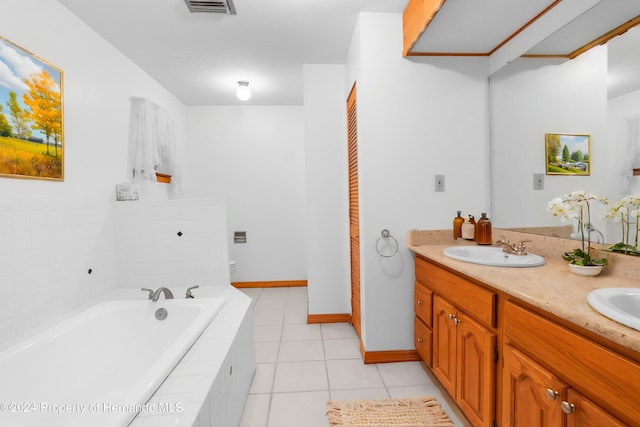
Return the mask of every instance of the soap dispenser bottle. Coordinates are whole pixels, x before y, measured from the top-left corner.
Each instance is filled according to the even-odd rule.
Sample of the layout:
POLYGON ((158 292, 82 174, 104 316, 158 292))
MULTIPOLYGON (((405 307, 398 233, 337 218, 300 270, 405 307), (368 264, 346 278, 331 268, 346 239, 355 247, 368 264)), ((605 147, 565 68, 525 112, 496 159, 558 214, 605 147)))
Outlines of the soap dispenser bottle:
POLYGON ((462 237, 461 230, 463 222, 464 224, 464 219, 461 215, 461 211, 457 211, 457 216, 454 218, 453 223, 453 236, 454 240, 456 240, 462 237))
POLYGON ((462 238, 469 240, 474 240, 475 236, 475 233, 476 223, 473 215, 469 215, 469 216, 468 220, 463 223, 461 227, 461 232, 462 238))
POLYGON ((480 245, 492 245, 491 223, 489 218, 487 218, 486 213, 482 213, 480 218, 476 224, 475 241, 480 245))

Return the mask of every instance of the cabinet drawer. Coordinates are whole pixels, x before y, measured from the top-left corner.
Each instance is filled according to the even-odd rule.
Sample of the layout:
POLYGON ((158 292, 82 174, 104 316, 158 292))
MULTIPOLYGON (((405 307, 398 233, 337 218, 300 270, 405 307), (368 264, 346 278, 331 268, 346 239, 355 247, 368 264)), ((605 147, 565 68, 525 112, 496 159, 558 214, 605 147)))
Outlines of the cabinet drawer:
POLYGON ((414 319, 414 341, 415 347, 421 357, 425 362, 428 366, 432 367, 432 330, 427 326, 416 316, 414 319))
POLYGON ((415 315, 419 317, 428 327, 432 327, 432 304, 433 292, 427 288, 423 285, 416 281, 414 288, 414 309, 415 315))
POLYGON ((625 422, 635 426, 640 418, 640 406, 637 401, 640 394, 640 365, 615 353, 608 349, 590 341, 579 335, 511 302, 506 302, 504 309, 504 335, 507 342, 520 349, 587 397, 608 412, 615 415, 625 422))
POLYGON ((497 326, 496 317, 496 305, 497 297, 495 293, 472 282, 454 274, 419 257, 415 258, 415 270, 416 280, 437 294, 441 295, 450 301, 455 303, 457 307, 481 323, 492 328, 497 326))

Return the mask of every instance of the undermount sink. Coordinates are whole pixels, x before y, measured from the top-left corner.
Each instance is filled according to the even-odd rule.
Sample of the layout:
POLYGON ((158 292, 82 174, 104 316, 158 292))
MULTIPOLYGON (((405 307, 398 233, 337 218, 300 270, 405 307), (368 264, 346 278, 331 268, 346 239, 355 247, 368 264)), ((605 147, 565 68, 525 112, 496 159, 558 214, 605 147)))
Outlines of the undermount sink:
POLYGON ((632 328, 640 331, 640 288, 601 288, 590 292, 587 298, 588 302, 592 308, 607 317, 632 328))
POLYGON ((477 246, 453 246, 444 249, 444 255, 454 259, 471 263, 490 266, 505 267, 534 267, 544 265, 544 259, 540 256, 534 254, 520 255, 505 253, 501 247, 477 246))

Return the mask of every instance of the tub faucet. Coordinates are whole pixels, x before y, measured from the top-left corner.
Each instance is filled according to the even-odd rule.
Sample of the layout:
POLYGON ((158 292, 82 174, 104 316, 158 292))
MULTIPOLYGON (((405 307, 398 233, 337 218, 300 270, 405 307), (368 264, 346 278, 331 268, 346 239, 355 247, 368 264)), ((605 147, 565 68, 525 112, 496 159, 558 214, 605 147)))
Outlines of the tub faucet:
POLYGON ((503 247, 503 252, 516 255, 523 255, 521 256, 527 255, 527 251, 524 243, 531 240, 524 240, 514 244, 509 241, 508 238, 503 237, 502 239, 495 242, 503 247))
POLYGON ((173 295, 171 291, 168 288, 164 287, 159 287, 153 294, 150 299, 154 302, 156 302, 159 298, 161 293, 164 293, 165 299, 173 299, 173 295))

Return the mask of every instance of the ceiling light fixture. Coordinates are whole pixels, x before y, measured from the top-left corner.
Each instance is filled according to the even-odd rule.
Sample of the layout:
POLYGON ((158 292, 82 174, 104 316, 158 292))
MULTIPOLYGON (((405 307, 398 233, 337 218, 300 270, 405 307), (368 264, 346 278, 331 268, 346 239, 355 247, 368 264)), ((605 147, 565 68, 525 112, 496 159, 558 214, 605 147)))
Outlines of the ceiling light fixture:
POLYGON ((242 101, 246 101, 250 99, 251 97, 251 90, 249 87, 249 83, 248 81, 240 80, 242 81, 238 81, 238 86, 236 90, 236 95, 238 99, 242 101))

